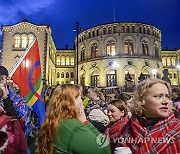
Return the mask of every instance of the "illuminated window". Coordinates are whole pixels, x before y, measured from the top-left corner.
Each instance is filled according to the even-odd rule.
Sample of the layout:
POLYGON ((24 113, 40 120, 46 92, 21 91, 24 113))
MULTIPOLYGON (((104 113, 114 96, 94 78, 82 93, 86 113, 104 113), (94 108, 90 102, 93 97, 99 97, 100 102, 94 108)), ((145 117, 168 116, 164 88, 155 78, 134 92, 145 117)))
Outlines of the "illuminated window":
POLYGON ((117 33, 117 27, 115 25, 113 28, 113 33, 117 33))
POLYGON ((172 60, 172 66, 175 66, 176 64, 175 58, 174 60, 172 57, 171 62, 172 60))
POLYGON ((134 51, 133 47, 133 43, 132 40, 126 40, 124 43, 124 48, 125 54, 131 54, 132 55, 134 51))
POLYGON ((121 32, 124 33, 125 31, 125 26, 121 26, 121 32))
POLYGON ((61 65, 65 65, 65 57, 62 57, 61 60, 61 65))
POLYGON ((142 40, 142 52, 144 56, 148 56, 149 55, 149 51, 148 42, 144 40, 143 42, 142 40))
POLYGON ((14 45, 15 48, 19 48, 20 46, 20 41, 21 43, 20 36, 15 36, 15 40, 14 45))
POLYGON ((107 29, 105 28, 103 28, 103 34, 107 34, 107 29))
POLYGON ((29 35, 28 38, 28 42, 29 40, 28 44, 29 46, 34 39, 34 36, 33 35, 29 35))
POLYGON ((69 65, 70 64, 69 57, 66 57, 66 65, 69 65))
POLYGON ((108 27, 108 34, 111 34, 112 32, 112 28, 110 27, 108 27))
POLYGON ((106 44, 106 53, 109 57, 110 55, 113 56, 115 55, 115 42, 113 41, 108 41, 106 44))
POLYGON ((74 66, 74 58, 72 57, 70 61, 70 65, 73 66, 74 66))
POLYGON ((91 86, 97 86, 95 87, 99 86, 99 74, 97 72, 93 72, 91 75, 91 86))
POLYGON ((28 40, 26 36, 22 36, 22 42, 21 46, 22 48, 26 48, 28 43, 28 40))
POLYGON ((58 71, 57 73, 57 78, 61 77, 60 76, 60 73, 58 71))
POLYGON ((171 66, 171 62, 170 58, 167 58, 167 66, 171 66))
POLYGON ((98 56, 98 47, 97 43, 95 43, 91 45, 91 58, 99 57, 98 56))
POLYGON ((60 65, 60 58, 59 55, 56 59, 56 65, 60 65))
POLYGON ((163 66, 166 66, 166 59, 164 57, 162 60, 163 66))

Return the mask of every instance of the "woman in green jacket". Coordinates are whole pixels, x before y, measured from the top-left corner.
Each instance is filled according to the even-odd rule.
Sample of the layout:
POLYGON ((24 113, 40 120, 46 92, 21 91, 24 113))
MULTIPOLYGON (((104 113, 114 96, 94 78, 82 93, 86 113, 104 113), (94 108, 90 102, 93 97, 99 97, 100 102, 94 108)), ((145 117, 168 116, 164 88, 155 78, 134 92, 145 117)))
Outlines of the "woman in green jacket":
POLYGON ((81 98, 81 91, 79 86, 75 85, 67 84, 62 85, 58 85, 53 92, 48 113, 46 118, 41 128, 38 140, 38 146, 37 150, 39 154, 50 154, 54 153, 73 154, 110 154, 111 152, 109 144, 107 140, 104 135, 99 133, 95 127, 90 123, 87 120, 84 112, 83 105, 81 98))

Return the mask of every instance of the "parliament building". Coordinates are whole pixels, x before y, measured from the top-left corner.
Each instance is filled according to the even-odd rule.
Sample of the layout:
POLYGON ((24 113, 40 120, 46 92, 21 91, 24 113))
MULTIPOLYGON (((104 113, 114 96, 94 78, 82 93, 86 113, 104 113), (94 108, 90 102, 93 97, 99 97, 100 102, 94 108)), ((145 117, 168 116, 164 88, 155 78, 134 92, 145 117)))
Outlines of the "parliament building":
POLYGON ((24 19, 23 21, 14 25, 6 25, 2 26, 2 60, 1 64, 10 70, 18 60, 25 50, 36 36, 39 44, 41 65, 44 85, 54 85, 66 83, 77 83, 86 86, 96 86, 102 88, 116 88, 127 89, 135 86, 138 82, 147 78, 168 78, 171 85, 180 85, 180 73, 176 66, 180 64, 180 50, 161 50, 161 30, 152 25, 138 22, 117 22, 98 25, 80 32, 75 39, 74 43, 75 45, 75 49, 57 49, 52 36, 52 31, 50 25, 38 25, 31 23, 24 19))

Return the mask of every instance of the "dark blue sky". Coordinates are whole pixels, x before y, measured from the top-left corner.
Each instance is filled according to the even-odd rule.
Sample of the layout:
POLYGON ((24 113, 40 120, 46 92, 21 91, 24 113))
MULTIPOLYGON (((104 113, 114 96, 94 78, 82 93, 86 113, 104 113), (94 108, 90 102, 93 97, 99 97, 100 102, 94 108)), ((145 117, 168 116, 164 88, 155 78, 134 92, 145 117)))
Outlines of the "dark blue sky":
MULTIPOLYGON (((167 46, 169 50, 170 49, 180 49, 180 0, 0 0, 0 25, 9 25, 19 23, 23 18, 27 18, 31 22, 37 24, 41 24, 50 25, 52 29, 52 35, 55 42, 57 48, 65 48, 66 44, 68 44, 69 48, 72 48, 76 34, 73 30, 75 27, 76 21, 79 21, 82 30, 101 24, 110 23, 114 21, 113 10, 113 5, 114 3, 115 17, 115 21, 133 21, 151 24, 160 29, 162 33, 162 47, 164 50, 167 46)), ((0 32, 0 40, 2 37, 2 32, 0 32)))

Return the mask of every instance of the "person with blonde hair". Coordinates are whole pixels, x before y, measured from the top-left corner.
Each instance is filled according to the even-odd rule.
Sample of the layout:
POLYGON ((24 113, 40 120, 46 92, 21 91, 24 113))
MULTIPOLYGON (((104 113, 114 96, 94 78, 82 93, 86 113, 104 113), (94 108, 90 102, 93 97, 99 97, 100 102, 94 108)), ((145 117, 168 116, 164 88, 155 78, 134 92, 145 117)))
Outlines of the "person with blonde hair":
POLYGON ((70 84, 66 84, 62 85, 58 85, 53 92, 50 101, 49 111, 48 112, 45 120, 41 128, 38 139, 38 143, 37 152, 40 154, 64 153, 92 154, 92 153, 105 154, 110 154, 110 148, 109 143, 103 143, 105 144, 100 143, 100 140, 96 141, 100 133, 97 130, 92 124, 88 122, 85 115, 81 98, 81 90, 79 86, 70 84))
POLYGON ((165 81, 157 79, 146 79, 138 84, 134 96, 134 107, 133 114, 132 118, 128 121, 122 129, 120 133, 118 147, 129 147, 133 153, 143 154, 148 153, 169 154, 176 153, 180 153, 180 135, 179 137, 180 131, 180 120, 175 118, 172 109, 172 102, 171 98, 172 92, 171 87, 169 83, 165 81))

